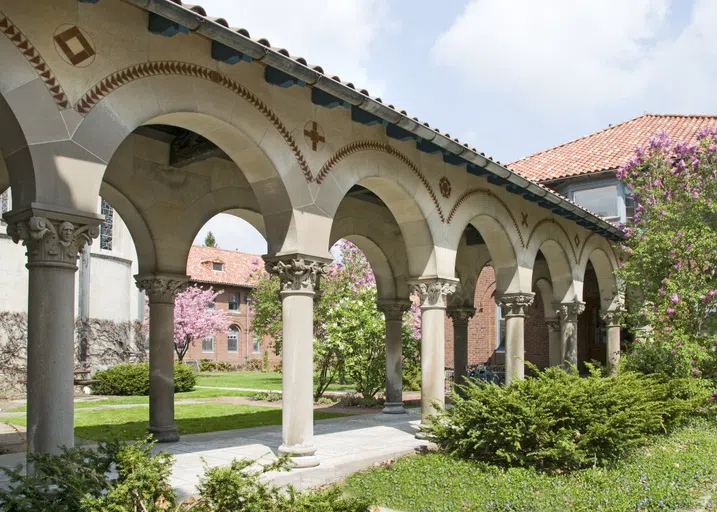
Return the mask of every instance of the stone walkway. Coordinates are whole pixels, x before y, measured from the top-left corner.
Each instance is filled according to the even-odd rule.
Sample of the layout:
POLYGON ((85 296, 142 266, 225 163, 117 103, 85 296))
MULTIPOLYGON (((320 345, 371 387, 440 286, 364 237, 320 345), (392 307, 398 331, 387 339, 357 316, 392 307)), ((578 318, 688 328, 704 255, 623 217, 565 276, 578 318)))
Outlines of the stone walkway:
MULTIPOLYGON (((315 467, 268 474, 266 479, 280 485, 291 484, 300 489, 316 486, 339 480, 352 473, 415 451, 428 444, 415 438, 419 417, 416 410, 404 415, 371 414, 316 421, 315 426, 315 443, 321 464, 315 467)), ((264 461, 274 460, 277 449, 281 442, 281 426, 271 426, 189 435, 183 436, 180 442, 158 446, 158 450, 166 451, 174 455, 175 461, 171 481, 179 496, 187 497, 195 493, 199 477, 203 474, 204 462, 211 467, 229 465, 234 458, 249 458, 264 461)), ((25 453, 0 455, 0 466, 13 466, 24 463, 25 453)), ((0 474, 0 486, 7 483, 0 474)))

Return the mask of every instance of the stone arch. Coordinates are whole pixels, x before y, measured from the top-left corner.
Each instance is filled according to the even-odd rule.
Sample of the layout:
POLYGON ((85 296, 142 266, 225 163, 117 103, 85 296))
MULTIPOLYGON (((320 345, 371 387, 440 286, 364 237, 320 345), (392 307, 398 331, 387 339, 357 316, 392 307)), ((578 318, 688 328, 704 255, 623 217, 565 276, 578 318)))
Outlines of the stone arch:
POLYGON ((620 287, 614 272, 618 266, 618 262, 614 252, 607 240, 596 234, 591 234, 584 242, 580 255, 580 262, 577 270, 579 278, 578 282, 580 286, 578 297, 582 298, 582 286, 588 263, 592 264, 598 283, 601 303, 600 310, 605 311, 618 309, 621 305, 620 287))
POLYGON ((554 298, 553 286, 550 280, 543 278, 539 278, 534 282, 534 287, 541 296, 543 304, 544 316, 546 319, 556 317, 555 311, 552 305, 554 298))
POLYGON ((485 245, 468 245, 463 237, 457 251, 456 255, 455 272, 460 284, 460 288, 454 296, 453 302, 460 303, 456 305, 472 305, 474 302, 477 281, 484 267, 490 263, 491 259, 490 253, 485 245))

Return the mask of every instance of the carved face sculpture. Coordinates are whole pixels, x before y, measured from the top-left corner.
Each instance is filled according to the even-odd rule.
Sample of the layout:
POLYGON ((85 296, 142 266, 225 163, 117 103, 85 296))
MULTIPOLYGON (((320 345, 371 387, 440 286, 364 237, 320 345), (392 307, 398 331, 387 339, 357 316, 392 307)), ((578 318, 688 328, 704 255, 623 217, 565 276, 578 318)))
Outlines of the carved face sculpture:
POLYGON ((74 231, 74 227, 72 223, 68 222, 63 222, 59 228, 59 233, 60 239, 64 242, 68 243, 72 241, 74 231))

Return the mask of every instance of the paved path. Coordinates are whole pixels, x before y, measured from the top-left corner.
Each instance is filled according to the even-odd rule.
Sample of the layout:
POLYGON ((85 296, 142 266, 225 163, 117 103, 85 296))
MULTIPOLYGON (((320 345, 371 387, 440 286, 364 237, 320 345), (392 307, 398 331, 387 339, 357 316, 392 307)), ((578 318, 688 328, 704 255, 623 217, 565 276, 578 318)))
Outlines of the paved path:
MULTIPOLYGON (((419 416, 413 412, 403 415, 371 414, 316 421, 315 426, 315 441, 321 465, 314 468, 297 469, 286 472, 268 474, 266 479, 280 485, 291 484, 300 489, 311 487, 342 479, 349 474, 414 451, 428 443, 415 439, 419 416)), ((175 460, 171 482, 180 497, 187 497, 195 493, 195 487, 203 473, 204 461, 211 467, 229 465, 234 458, 250 458, 265 461, 275 460, 275 454, 281 442, 281 426, 271 426, 200 434, 186 435, 177 443, 161 445, 155 448, 174 454, 175 460)), ((13 466, 24 463, 24 454, 0 455, 0 466, 13 466)), ((0 475, 0 487, 3 483, 4 475, 0 475)))

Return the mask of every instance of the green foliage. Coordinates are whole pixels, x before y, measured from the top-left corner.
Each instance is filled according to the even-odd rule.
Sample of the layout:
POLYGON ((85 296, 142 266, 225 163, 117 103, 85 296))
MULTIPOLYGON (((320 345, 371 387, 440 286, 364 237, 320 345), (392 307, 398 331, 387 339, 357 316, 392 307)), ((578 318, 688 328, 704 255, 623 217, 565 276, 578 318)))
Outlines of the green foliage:
POLYGON ((692 426, 677 429, 670 437, 659 437, 652 443, 611 467, 593 467, 564 474, 549 474, 529 468, 500 468, 480 462, 461 460, 442 453, 404 457, 389 466, 374 468, 350 476, 342 488, 351 495, 365 497, 373 504, 407 512, 478 512, 506 510, 516 512, 551 512, 555 511, 592 512, 596 511, 625 512, 663 510, 714 510, 717 506, 717 463, 717 425, 696 421, 692 426))
POLYGON ((262 355, 262 366, 261 371, 264 372, 268 372, 270 369, 269 358, 269 354, 268 350, 264 350, 263 354, 262 355))
POLYGON ((595 368, 588 377, 579 377, 576 373, 553 368, 541 372, 533 367, 536 376, 515 381, 508 387, 491 383, 470 383, 463 387, 465 398, 453 393, 454 406, 438 416, 429 428, 429 436, 443 449, 458 456, 505 466, 533 467, 539 470, 569 470, 610 463, 648 441, 650 436, 670 430, 700 409, 703 413, 708 405, 709 391, 707 387, 689 380, 661 381, 656 377, 624 372, 612 377, 602 377, 595 368))
POLYGON ((217 363, 213 360, 205 358, 204 358, 200 360, 199 365, 199 370, 202 372, 209 372, 216 371, 217 369, 217 363))
MULTIPOLYGON (((149 365, 146 361, 140 363, 129 363, 117 365, 109 369, 95 372, 94 378, 97 382, 90 386, 95 394, 104 395, 136 396, 149 394, 149 365)), ((174 392, 183 392, 192 391, 196 383, 196 376, 190 367, 180 362, 176 362, 174 368, 174 392)))
POLYGON ((205 238, 204 243, 205 247, 218 248, 215 237, 211 231, 210 231, 206 234, 205 238))
POLYGON ((266 392, 260 392, 254 393, 251 399, 257 401, 263 401, 272 402, 281 401, 282 397, 281 393, 270 391, 266 392))
POLYGON ((216 366, 217 370, 217 371, 226 372, 230 372, 234 370, 234 366, 230 363, 226 361, 219 361, 216 366))
POLYGON ((72 511, 81 512, 121 512, 133 510, 143 510, 149 512, 159 512, 174 504, 174 494, 169 484, 172 460, 167 453, 156 455, 151 453, 151 443, 123 445, 117 441, 100 444, 96 450, 81 448, 64 449, 60 455, 30 455, 30 460, 36 475, 24 476, 20 470, 2 470, 8 475, 10 482, 9 491, 0 490, 0 509, 15 512, 28 512, 42 510, 50 512, 72 511))

